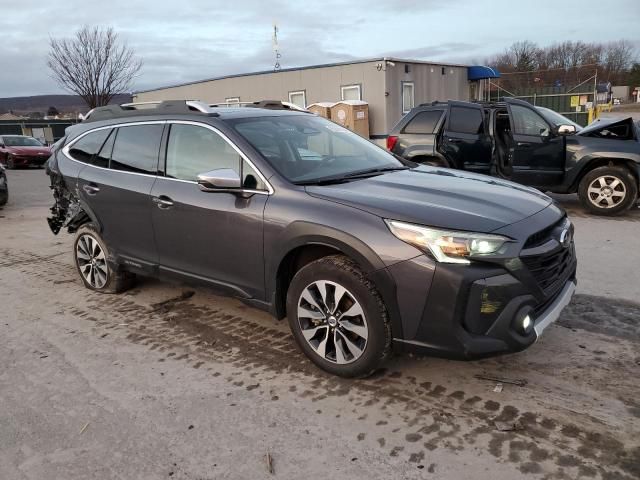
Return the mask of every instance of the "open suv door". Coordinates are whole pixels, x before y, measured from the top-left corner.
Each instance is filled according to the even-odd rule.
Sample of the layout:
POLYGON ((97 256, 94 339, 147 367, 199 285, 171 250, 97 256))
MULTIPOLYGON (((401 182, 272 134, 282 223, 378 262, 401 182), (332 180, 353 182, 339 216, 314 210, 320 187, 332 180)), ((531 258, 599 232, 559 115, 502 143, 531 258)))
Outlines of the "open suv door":
POLYGON ((564 136, 557 135, 553 128, 534 107, 526 102, 515 99, 505 99, 509 117, 510 135, 502 132, 496 127, 496 136, 502 136, 507 144, 508 152, 506 159, 506 168, 501 171, 502 176, 523 184, 541 187, 557 185, 562 183, 565 170, 565 153, 566 141, 564 136))

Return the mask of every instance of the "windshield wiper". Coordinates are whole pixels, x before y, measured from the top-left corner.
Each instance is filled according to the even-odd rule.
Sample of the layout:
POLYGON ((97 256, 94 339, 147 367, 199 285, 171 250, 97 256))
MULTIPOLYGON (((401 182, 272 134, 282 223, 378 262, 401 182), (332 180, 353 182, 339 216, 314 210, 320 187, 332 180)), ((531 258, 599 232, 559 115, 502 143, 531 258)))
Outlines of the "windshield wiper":
POLYGON ((327 177, 316 179, 294 182, 297 185, 325 185, 345 183, 357 179, 364 178, 368 178, 372 176, 379 175, 387 172, 410 169, 404 166, 402 167, 393 167, 375 168, 343 174, 339 176, 327 177))
POLYGON ((359 171, 353 172, 343 175, 344 178, 362 178, 366 177, 380 174, 393 171, 405 170, 410 167, 403 166, 401 167, 393 167, 375 168, 359 171))

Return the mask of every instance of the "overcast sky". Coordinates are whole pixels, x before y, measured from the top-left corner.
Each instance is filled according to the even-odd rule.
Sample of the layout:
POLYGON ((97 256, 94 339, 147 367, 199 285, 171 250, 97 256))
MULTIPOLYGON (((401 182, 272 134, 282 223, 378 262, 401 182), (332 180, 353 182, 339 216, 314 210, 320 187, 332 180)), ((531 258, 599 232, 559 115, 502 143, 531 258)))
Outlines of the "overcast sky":
POLYGON ((71 36, 82 24, 112 26, 145 62, 132 90, 149 88, 229 74, 272 69, 274 62, 271 39, 273 21, 278 23, 282 68, 372 57, 387 56, 464 63, 481 61, 516 41, 528 39, 543 45, 565 40, 604 42, 627 38, 640 47, 640 0, 583 0, 579 2, 507 0, 376 0, 322 1, 300 0, 153 0, 64 0, 58 1, 24 0, 19 1, 0 0, 0 97, 64 93, 49 76, 46 64, 49 37, 71 36))

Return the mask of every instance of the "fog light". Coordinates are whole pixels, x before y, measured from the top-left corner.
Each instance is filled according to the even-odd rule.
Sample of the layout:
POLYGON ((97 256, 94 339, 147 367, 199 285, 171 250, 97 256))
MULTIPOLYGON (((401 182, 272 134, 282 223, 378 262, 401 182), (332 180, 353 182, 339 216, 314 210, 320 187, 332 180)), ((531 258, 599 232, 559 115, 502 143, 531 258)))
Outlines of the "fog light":
POLYGON ((534 322, 532 318, 529 314, 531 307, 524 307, 518 311, 512 323, 512 328, 514 328, 520 335, 527 336, 532 332, 534 326, 534 322))

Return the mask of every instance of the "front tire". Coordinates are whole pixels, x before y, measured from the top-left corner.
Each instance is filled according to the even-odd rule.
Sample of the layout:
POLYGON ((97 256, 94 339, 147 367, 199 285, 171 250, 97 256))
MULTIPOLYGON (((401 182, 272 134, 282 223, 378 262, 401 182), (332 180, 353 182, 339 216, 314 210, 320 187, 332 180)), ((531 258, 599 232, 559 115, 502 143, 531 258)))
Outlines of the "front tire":
POLYGON ((6 169, 13 170, 17 167, 15 167, 15 162, 12 156, 8 156, 7 159, 6 169))
POLYGON ((299 347, 310 360, 323 370, 342 377, 365 377, 374 372, 391 353, 391 328, 387 311, 378 290, 354 262, 341 255, 334 255, 311 262, 296 273, 287 292, 287 315, 291 330, 299 347))
POLYGON ((74 243, 74 263, 86 288, 103 293, 120 293, 133 286, 134 275, 128 272, 114 270, 109 261, 109 250, 94 224, 87 224, 80 227, 77 232, 74 243))
POLYGON ((638 199, 638 186, 635 178, 628 169, 618 166, 602 166, 594 169, 586 174, 579 183, 578 196, 583 206, 590 212, 598 215, 613 216, 628 210, 638 199))

